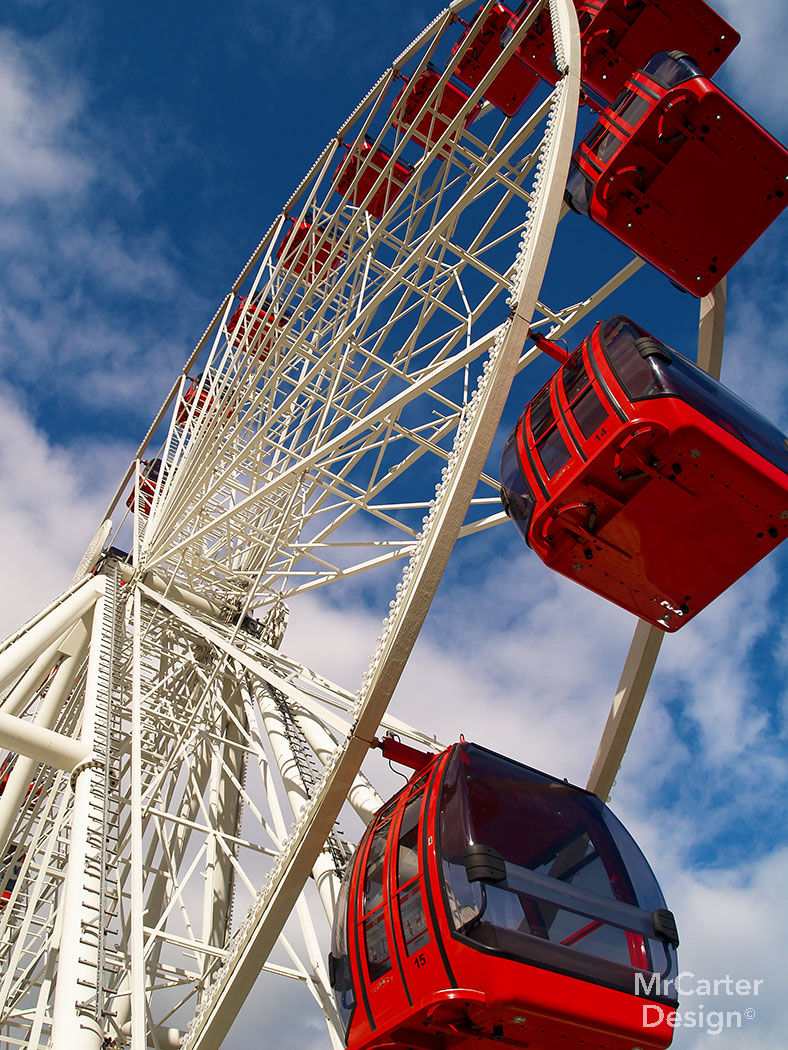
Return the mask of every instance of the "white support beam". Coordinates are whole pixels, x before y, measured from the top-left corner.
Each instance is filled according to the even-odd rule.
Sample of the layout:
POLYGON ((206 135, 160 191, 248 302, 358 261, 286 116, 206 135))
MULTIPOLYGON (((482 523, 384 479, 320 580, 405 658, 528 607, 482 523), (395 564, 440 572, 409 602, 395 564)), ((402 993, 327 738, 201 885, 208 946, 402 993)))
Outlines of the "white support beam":
POLYGON ((69 772, 86 759, 90 751, 83 742, 34 724, 18 717, 0 712, 0 746, 21 754, 38 762, 69 772))
POLYGON ((642 704, 665 633, 639 619, 587 784, 587 788, 606 802, 609 797, 642 704))
POLYGON ((46 615, 34 622, 30 628, 20 633, 0 654, 0 693, 4 691, 51 646, 55 644, 66 632, 90 610, 104 590, 104 577, 98 576, 87 580, 75 591, 50 608, 46 615))
POLYGON ((700 366, 716 379, 720 378, 721 372, 727 296, 727 276, 723 278, 700 302, 700 311, 698 349, 697 361, 700 366))
MULTIPOLYGON (((100 772, 87 765, 76 780, 69 847, 69 861, 63 893, 63 925, 60 945, 52 1033, 52 1046, 80 1050, 102 1050, 104 1025, 95 1014, 96 1004, 90 1003, 91 987, 95 990, 98 975, 99 955, 97 941, 86 932, 95 927, 100 908, 100 881, 104 866, 99 845, 91 841, 91 831, 95 831, 97 819, 92 807, 92 779, 100 772)), ((101 706, 100 695, 106 687, 101 680, 107 673, 103 653, 105 619, 116 614, 103 587, 107 581, 102 576, 102 593, 95 605, 90 644, 90 653, 81 722, 81 743, 86 753, 92 755, 95 747, 97 719, 101 706)))

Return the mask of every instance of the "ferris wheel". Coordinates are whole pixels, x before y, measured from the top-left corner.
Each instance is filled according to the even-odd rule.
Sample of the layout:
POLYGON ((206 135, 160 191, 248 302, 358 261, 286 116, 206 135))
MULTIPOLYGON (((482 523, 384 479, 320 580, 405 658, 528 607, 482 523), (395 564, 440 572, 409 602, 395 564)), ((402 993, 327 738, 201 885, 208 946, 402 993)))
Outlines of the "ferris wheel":
MULTIPOLYGON (((576 6, 569 0, 544 0, 523 11, 488 61, 475 60, 501 4, 455 0, 396 58, 322 151, 233 284, 164 402, 67 591, 6 641, 0 653, 0 741, 9 752, 0 799, 0 1045, 95 1050, 108 1046, 218 1048, 261 972, 302 984, 324 1014, 333 1046, 345 1045, 325 962, 324 927, 333 914, 354 838, 384 801, 360 770, 367 752, 384 737, 434 752, 436 740, 386 711, 456 541, 498 526, 507 519, 486 460, 513 382, 541 354, 529 331, 558 340, 600 307, 644 265, 635 254, 616 272, 592 275, 581 299, 546 301, 541 290, 559 224, 581 101, 581 48, 576 6), (287 626, 316 592, 340 596, 369 579, 391 599, 359 689, 352 693, 288 653, 287 626), (550 33, 555 75, 533 81, 521 98, 504 77, 533 30, 550 33)), ((608 797, 664 634, 640 621, 588 785, 608 797)), ((698 363, 719 376, 725 305, 724 278, 700 300, 698 363)))

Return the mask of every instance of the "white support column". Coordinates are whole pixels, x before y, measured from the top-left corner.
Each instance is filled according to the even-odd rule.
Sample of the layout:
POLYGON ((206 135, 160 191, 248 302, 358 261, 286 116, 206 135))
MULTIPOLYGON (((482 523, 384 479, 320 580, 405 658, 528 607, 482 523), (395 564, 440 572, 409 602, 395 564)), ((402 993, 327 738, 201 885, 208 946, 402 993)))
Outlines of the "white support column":
MULTIPOLYGON (((90 995, 90 988, 95 986, 98 963, 98 949, 92 938, 84 936, 84 930, 97 919, 95 907, 99 899, 99 876, 95 868, 96 850, 89 842, 88 832, 93 822, 91 810, 91 779, 95 774, 94 768, 86 768, 80 774, 76 782, 67 870, 63 895, 63 928, 60 946, 52 1034, 52 1046, 72 1050, 101 1050, 103 1039, 103 1026, 90 1011, 80 1007, 90 995)), ((101 665, 104 618, 113 611, 107 609, 107 598, 103 593, 96 603, 91 637, 89 662, 82 717, 82 742, 86 750, 92 753, 95 742, 95 723, 98 710, 99 676, 103 669, 101 665)))
POLYGON ((604 801, 608 799, 634 727, 665 633, 639 619, 635 632, 586 787, 604 801))
POLYGON ((18 637, 0 653, 0 692, 5 691, 49 647, 54 644, 79 620, 90 610, 103 590, 104 582, 103 577, 96 577, 88 580, 68 597, 49 611, 46 615, 18 637))
MULTIPOLYGON (((294 716, 307 741, 323 765, 326 765, 336 750, 338 746, 326 729, 313 714, 300 707, 294 707, 294 716)), ((363 774, 358 772, 348 793, 348 801, 354 810, 364 823, 368 825, 384 801, 363 774)))
POLYGON ((65 639, 69 635, 64 635, 49 647, 39 656, 16 684, 9 692, 0 706, 0 711, 6 714, 16 715, 24 711, 59 659, 65 639))
POLYGON ((130 826, 131 850, 129 878, 130 899, 129 996, 126 1004, 131 1018, 128 1026, 132 1050, 146 1050, 146 994, 144 940, 145 907, 144 894, 142 805, 142 720, 141 665, 142 604, 140 591, 137 587, 134 594, 132 656, 131 749, 131 787, 130 826))
POLYGON ((26 756, 36 761, 70 772, 88 756, 89 750, 83 742, 41 727, 15 716, 0 713, 0 745, 26 756))
MULTIPOLYGON (((209 800, 210 823, 217 833, 206 842, 206 855, 202 939, 207 944, 220 947, 226 943, 234 870, 218 836, 237 834, 242 800, 235 782, 244 783, 245 752, 239 745, 243 743, 242 733, 238 723, 243 725, 245 718, 244 701, 239 685, 226 683, 224 687, 224 701, 237 722, 218 704, 215 732, 224 742, 215 746, 213 751, 209 800)), ((208 957, 206 965, 212 961, 208 957)))
MULTIPOLYGON (((60 651, 64 653, 54 677, 48 686, 46 694, 36 714, 33 725, 50 730, 69 693, 87 652, 88 630, 84 623, 80 621, 61 644, 60 651)), ((37 760, 20 753, 17 758, 0 799, 0 856, 4 855, 21 807, 36 774, 37 760)))
MULTIPOLYGON (((265 730, 293 812, 296 818, 309 803, 309 798, 287 738, 283 720, 265 684, 261 683, 257 691, 258 702, 265 730)), ((339 882, 331 854, 324 846, 311 869, 327 917, 332 921, 339 889, 339 882)))
POLYGON ((720 379, 726 312, 727 288, 727 277, 724 277, 700 303, 699 335, 697 360, 699 365, 716 379, 720 379))

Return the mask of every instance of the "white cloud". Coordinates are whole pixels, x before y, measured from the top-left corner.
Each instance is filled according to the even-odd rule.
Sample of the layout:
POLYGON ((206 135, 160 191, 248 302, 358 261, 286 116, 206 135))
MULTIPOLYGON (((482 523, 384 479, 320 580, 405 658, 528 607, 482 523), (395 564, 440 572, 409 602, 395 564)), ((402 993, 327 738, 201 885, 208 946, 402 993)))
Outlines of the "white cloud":
POLYGON ((43 54, 36 49, 24 48, 10 32, 0 32, 0 203, 17 205, 26 200, 51 199, 70 195, 85 188, 95 173, 91 162, 81 151, 77 121, 83 102, 79 85, 54 79, 43 54))
POLYGON ((68 585, 85 548, 96 529, 112 490, 113 480, 129 457, 129 450, 116 447, 93 448, 85 447, 70 452, 52 446, 34 425, 7 387, 0 387, 0 417, 3 421, 3 432, 0 444, 0 492, 4 493, 0 507, 0 576, 3 581, 3 601, 0 610, 0 637, 10 633, 68 585))
POLYGON ((738 0, 718 0, 713 6, 742 34, 740 42, 715 79, 723 83, 737 102, 779 139, 784 136, 788 126, 786 122, 786 107, 788 103, 788 77, 786 73, 784 48, 788 25, 788 15, 783 0, 752 0, 746 4, 738 0))

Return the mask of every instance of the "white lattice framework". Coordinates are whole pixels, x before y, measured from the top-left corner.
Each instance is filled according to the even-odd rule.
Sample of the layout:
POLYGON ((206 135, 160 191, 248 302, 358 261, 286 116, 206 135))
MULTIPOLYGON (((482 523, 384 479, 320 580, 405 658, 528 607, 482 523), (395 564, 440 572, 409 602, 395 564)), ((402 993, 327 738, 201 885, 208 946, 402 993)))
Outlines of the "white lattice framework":
MULTIPOLYGON (((0 891, 9 895, 0 912, 0 1045, 95 1050, 103 1045, 218 1047, 261 970, 302 983, 324 1013, 334 1046, 342 1043, 324 964, 325 932, 348 848, 336 818, 368 820, 381 801, 359 770, 374 737, 388 730, 430 749, 435 740, 385 713, 455 541, 502 522, 497 481, 487 468, 488 451, 513 380, 538 354, 524 349, 530 324, 561 337, 639 269, 637 258, 571 304, 541 302, 539 291, 559 218, 578 105, 579 38, 572 0, 554 0, 534 8, 456 118, 436 127, 427 149, 401 124, 407 94, 429 62, 444 63, 463 28, 457 23, 470 0, 458 0, 400 55, 327 145, 230 290, 150 429, 69 591, 3 644, 0 654, 0 743, 17 754, 0 798, 0 891), (285 626, 305 595, 324 587, 338 592, 371 571, 395 591, 366 675, 353 694, 287 655, 285 626), (481 98, 545 6, 552 18, 561 79, 510 120, 481 98), (409 183, 378 220, 335 185, 364 134, 393 153, 368 196, 390 179, 397 161, 415 164, 409 183), (298 266, 277 250, 293 223, 311 222, 298 266), (162 460, 155 491, 144 482, 145 461, 162 460), (229 328, 241 294, 246 300, 240 327, 229 328), (134 485, 133 515, 123 515, 130 483, 134 485), (261 302, 272 324, 254 324, 261 302), (202 375, 185 401, 189 375, 202 375)), ((593 787, 608 793, 662 636, 639 627, 592 777, 593 787)), ((705 302, 700 349, 709 368, 720 355, 722 314, 705 302)), ((450 63, 416 120, 433 119, 450 63)))

